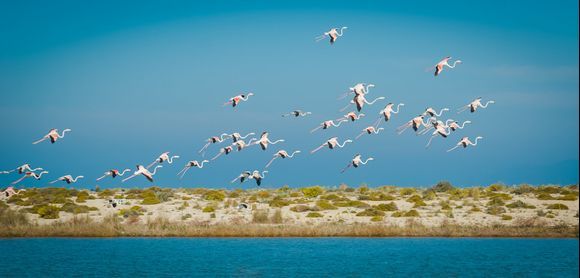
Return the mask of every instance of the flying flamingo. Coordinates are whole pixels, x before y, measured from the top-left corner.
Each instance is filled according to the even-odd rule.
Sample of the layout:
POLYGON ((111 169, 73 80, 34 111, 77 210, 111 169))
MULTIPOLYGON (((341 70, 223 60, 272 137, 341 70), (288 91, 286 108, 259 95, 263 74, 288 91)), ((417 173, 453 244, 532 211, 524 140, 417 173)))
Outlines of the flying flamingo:
POLYGON ((204 167, 204 163, 210 163, 208 162, 210 161, 206 160, 201 161, 201 163, 196 160, 191 160, 193 161, 189 161, 185 166, 177 175, 180 175, 181 173, 180 179, 183 178, 183 177, 190 168, 195 167, 201 169, 204 167))
POLYGON ((238 140, 248 138, 246 137, 254 135, 256 134, 252 132, 245 135, 246 136, 241 136, 241 134, 237 132, 235 132, 228 136, 230 136, 232 139, 235 144, 238 140))
POLYGON ((360 118, 365 116, 364 112, 357 115, 355 112, 350 112, 343 116, 344 117, 336 120, 339 121, 343 119, 349 120, 353 122, 360 119, 360 118))
POLYGON ((343 99, 349 95, 351 94, 360 95, 365 95, 369 93, 369 89, 375 87, 375 85, 374 84, 358 83, 353 87, 349 87, 349 92, 342 95, 338 98, 339 100, 343 99))
POLYGON ((244 182, 252 176, 252 173, 248 171, 245 171, 240 174, 240 175, 230 182, 231 183, 233 183, 239 180, 241 184, 242 183, 244 182))
POLYGON ((310 131, 312 133, 322 128, 323 129, 327 129, 331 127, 331 126, 338 127, 340 126, 342 122, 346 122, 349 120, 344 119, 340 119, 336 125, 332 120, 328 120, 323 122, 317 127, 314 129, 310 131))
MULTIPOLYGON (((388 122, 393 114, 398 114, 400 111, 400 107, 405 105, 403 104, 405 103, 400 103, 397 105, 397 109, 396 112, 393 108, 394 104, 392 103, 388 103, 383 110, 382 110, 378 113, 383 117, 384 117, 385 122, 388 122)), ((373 124, 376 128, 377 127, 380 125, 381 121, 381 117, 379 117, 375 123, 373 124)))
POLYGON ((1 171, 0 174, 8 174, 15 171, 15 170, 19 173, 17 174, 22 174, 26 172, 32 172, 45 170, 42 168, 37 168, 31 169, 31 168, 30 164, 26 163, 20 166, 15 169, 10 170, 6 171, 1 171))
POLYGON ((371 105, 375 103, 376 101, 381 100, 386 98, 384 97, 379 97, 370 102, 367 100, 364 94, 359 94, 361 95, 356 95, 350 102, 347 106, 344 107, 340 110, 341 112, 347 109, 350 105, 355 104, 358 112, 360 112, 364 106, 366 104, 371 105))
MULTIPOLYGON (((201 153, 203 152, 212 144, 220 143, 224 141, 226 138, 224 137, 231 136, 226 133, 222 133, 219 137, 217 136, 213 136, 207 139, 207 142, 205 146, 197 153, 201 153)), ((235 132, 234 134, 236 134, 235 132)), ((234 138, 233 136, 232 138, 234 138)))
POLYGON ((181 156, 175 155, 170 157, 169 154, 169 152, 164 152, 153 162, 146 167, 148 169, 157 163, 161 164, 166 161, 167 161, 168 164, 172 164, 174 159, 176 159, 180 157, 181 156))
POLYGON ((212 161, 216 159, 223 154, 227 155, 233 151, 233 147, 231 146, 227 146, 223 148, 222 148, 218 154, 211 159, 212 161))
POLYGON ((297 117, 303 117, 312 114, 311 112, 304 112, 300 110, 295 110, 291 112, 286 114, 282 115, 282 117, 292 116, 297 117))
POLYGON ((137 169, 132 175, 122 180, 122 182, 124 182, 135 177, 139 175, 143 175, 145 177, 151 182, 153 182, 153 176, 155 175, 158 168, 162 168, 164 166, 160 165, 156 165, 152 173, 148 169, 141 165, 137 165, 136 167, 137 169))
POLYGON ((45 174, 50 173, 47 171, 43 171, 39 173, 38 174, 33 172, 25 172, 23 176, 19 179, 11 183, 12 184, 16 184, 23 180, 23 179, 31 177, 35 178, 36 180, 40 180, 43 174, 45 174))
POLYGON ((450 134, 450 130, 443 125, 439 123, 434 127, 435 129, 435 130, 432 134, 432 135, 427 144, 426 147, 427 149, 430 145, 432 140, 433 139, 438 136, 445 138, 450 134))
POLYGON ((33 144, 37 144, 48 139, 50 139, 51 144, 52 143, 55 143, 58 139, 63 138, 64 138, 66 132, 69 132, 73 130, 69 129, 64 129, 61 134, 58 133, 58 129, 51 129, 48 134, 47 134, 41 139, 32 143, 33 144))
POLYGON ((315 149, 311 151, 311 155, 312 154, 316 152, 325 147, 327 147, 330 149, 334 149, 335 147, 342 148, 348 143, 352 143, 353 141, 349 139, 345 140, 342 145, 338 142, 338 137, 332 137, 324 143, 315 149))
POLYGON ((252 93, 248 93, 247 95, 245 94, 241 94, 230 98, 228 102, 224 103, 224 106, 228 105, 232 105, 232 107, 236 107, 241 101, 246 101, 250 98, 248 97, 255 95, 252 93))
POLYGON ((265 174, 269 172, 268 171, 264 171, 260 174, 261 173, 257 170, 254 170, 249 178, 252 179, 254 179, 256 182, 257 186, 260 186, 263 178, 265 178, 265 174))
POLYGON ((429 122, 424 122, 424 116, 422 115, 420 115, 412 119, 403 125, 397 128, 398 132, 398 134, 402 134, 407 128, 412 127, 415 132, 422 126, 426 128, 428 127, 429 122))
POLYGON ((6 197, 4 198, 8 198, 14 195, 16 195, 25 190, 21 190, 15 191, 14 188, 15 187, 9 186, 2 192, 2 195, 6 197))
POLYGON ((362 161, 361 156, 360 154, 356 154, 354 158, 352 160, 346 167, 341 170, 341 173, 343 173, 349 168, 352 166, 356 168, 357 168, 361 165, 365 165, 370 161, 374 160, 374 158, 370 157, 368 158, 364 161, 362 161))
POLYGON ((340 30, 340 34, 338 31, 339 28, 333 28, 323 34, 315 38, 317 42, 322 40, 326 38, 327 36, 330 37, 330 44, 332 45, 337 39, 337 38, 342 36, 343 34, 344 29, 346 29, 349 27, 341 27, 340 30))
POLYGON ((462 63, 462 61, 461 60, 457 60, 451 65, 449 64, 449 60, 453 57, 448 56, 443 59, 434 66, 435 70, 434 75, 437 76, 443 71, 444 66, 446 66, 452 69, 456 66, 456 64, 462 63))
POLYGON ((237 151, 241 151, 242 150, 246 147, 250 146, 254 143, 253 142, 257 140, 256 138, 253 138, 247 143, 246 144, 244 140, 238 140, 234 143, 231 145, 236 147, 237 151))
POLYGON ((463 122, 460 126, 459 123, 459 122, 452 120, 452 122, 448 124, 449 127, 451 131, 455 131, 459 129, 463 129, 465 126, 465 125, 470 123, 472 122, 468 120, 463 122))
POLYGON ((492 100, 491 100, 485 103, 485 105, 484 106, 481 102, 481 99, 483 98, 479 97, 467 105, 459 109, 458 114, 468 109, 470 109, 470 112, 473 113, 480 107, 484 109, 490 104, 494 104, 496 102, 492 100))
POLYGON ((104 175, 96 179, 96 181, 98 181, 108 176, 110 176, 113 178, 117 177, 118 176, 123 176, 126 172, 130 172, 132 170, 130 169, 125 169, 121 172, 118 172, 120 171, 116 169, 112 169, 110 170, 105 172, 104 175))
POLYGON ((74 183, 77 182, 78 179, 84 178, 84 176, 78 176, 75 178, 74 178, 70 175, 64 175, 66 176, 59 177, 59 178, 55 180, 50 182, 50 184, 53 184, 59 181, 64 181, 68 184, 74 183))
POLYGON ((274 142, 270 141, 268 137, 269 133, 265 131, 265 132, 262 133, 260 139, 253 143, 254 144, 259 144, 262 149, 262 150, 266 150, 268 146, 268 144, 270 144, 274 145, 278 143, 286 141, 284 139, 280 139, 275 141, 274 142))
POLYGON ((439 113, 436 112, 432 107, 428 107, 423 114, 424 115, 429 115, 431 117, 440 117, 444 111, 449 111, 449 108, 445 108, 441 109, 439 113))
POLYGON ((436 117, 432 117, 428 119, 431 124, 431 126, 428 126, 416 134, 420 134, 419 135, 425 134, 430 130, 439 126, 445 128, 445 129, 450 128, 449 124, 455 121, 452 119, 447 119, 445 123, 440 120, 436 120, 438 119, 436 117))
POLYGON ((475 143, 471 142, 469 138, 468 137, 464 137, 458 142, 456 146, 446 151, 448 152, 452 151, 457 148, 460 147, 466 148, 471 145, 472 146, 477 146, 478 140, 483 139, 483 137, 479 136, 475 138, 475 143))
POLYGON ((384 128, 379 128, 377 129, 373 126, 368 126, 367 128, 363 129, 363 130, 359 135, 355 137, 355 140, 359 139, 360 137, 366 133, 369 134, 377 134, 382 130, 384 130, 384 128))
POLYGON ((273 155, 274 156, 268 163, 265 167, 266 168, 267 168, 272 164, 275 159, 280 158, 284 158, 282 159, 289 158, 293 158, 294 155, 301 152, 301 151, 298 150, 293 152, 292 154, 288 154, 285 150, 280 150, 273 155))

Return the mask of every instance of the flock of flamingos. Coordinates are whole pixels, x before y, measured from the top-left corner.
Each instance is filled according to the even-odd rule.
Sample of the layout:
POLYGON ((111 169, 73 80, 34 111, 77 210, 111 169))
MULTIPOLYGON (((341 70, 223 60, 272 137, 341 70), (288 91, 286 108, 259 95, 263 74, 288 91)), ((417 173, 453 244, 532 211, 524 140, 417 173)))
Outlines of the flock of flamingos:
MULTIPOLYGON (((220 157, 258 144, 262 150, 266 151, 269 146, 284 142, 283 138, 272 142, 269 138, 269 132, 261 132, 260 138, 251 138, 246 143, 245 139, 256 134, 250 133, 243 136, 237 132, 210 137, 198 153, 204 157, 207 150, 213 145, 218 145, 231 139, 232 143, 220 148, 219 152, 209 160, 193 160, 186 163, 184 167, 177 175, 181 178, 193 167, 201 169, 207 163, 220 157)), ((434 108, 430 107, 398 128, 396 133, 401 134, 409 128, 413 129, 417 135, 431 134, 425 147, 429 147, 433 139, 439 137, 446 138, 453 132, 463 128, 471 121, 465 121, 461 124, 453 119, 443 121, 438 119, 450 108, 444 108, 437 112, 434 108)), ((352 99, 340 112, 345 111, 354 105, 356 109, 337 119, 324 121, 310 132, 340 127, 342 123, 350 121, 358 121, 366 115, 361 112, 365 105, 372 105, 378 101, 386 99, 380 96, 369 102, 366 98, 374 84, 359 83, 350 88, 349 92, 340 96, 340 100, 352 95, 352 99)), ((163 163, 171 164, 180 156, 174 155, 170 157, 169 152, 164 152, 151 163, 146 166, 137 165, 134 172, 123 180, 123 182, 138 176, 142 176, 152 182, 154 176, 163 163)), ((403 103, 396 105, 396 111, 393 103, 388 103, 379 113, 378 119, 371 125, 365 128, 354 140, 358 139, 365 134, 376 135, 385 129, 379 126, 384 122, 389 122, 394 114, 398 114, 403 103)), ((21 176, 11 184, 15 185, 27 178, 33 178, 39 181, 43 175, 50 173, 42 168, 33 168, 27 163, 14 169, 6 171, 0 171, 0 175, 15 172, 21 176)), ((259 187, 268 171, 253 170, 243 172, 231 182, 244 182, 252 178, 259 187)), ((326 148, 332 150, 345 147, 347 143, 354 143, 350 138, 341 142, 338 137, 332 137, 310 152, 312 154, 326 148)), ((58 129, 52 129, 39 140, 31 144, 38 144, 47 140, 54 144, 65 136, 72 129, 64 129, 60 134, 58 129)), ((332 29, 315 38, 317 42, 328 38, 331 45, 335 43, 347 27, 332 29)), ((451 57, 445 57, 433 67, 435 77, 440 76, 445 67, 452 69, 462 62, 457 60, 450 64, 451 57)), ((457 114, 468 110, 473 114, 480 108, 485 108, 495 101, 487 101, 484 105, 480 97, 459 109, 457 114)), ((236 108, 255 94, 252 93, 236 95, 223 105, 236 108)), ((274 153, 272 159, 263 167, 267 170, 277 158, 292 158, 301 151, 297 150, 290 153, 281 149, 274 153)), ((470 146, 475 146, 482 137, 478 136, 472 141, 467 137, 461 138, 457 144, 448 150, 449 152, 459 148, 466 148, 470 146)), ((345 171, 351 167, 358 167, 366 164, 375 158, 370 157, 363 160, 361 154, 357 154, 341 172, 345 171)), ((125 169, 121 171, 113 169, 107 171, 100 177, 95 180, 99 181, 107 177, 115 178, 122 176, 132 169, 125 169)), ((55 180, 50 182, 51 184, 61 181, 70 184, 76 182, 85 176, 64 175, 55 180)), ((305 117, 313 113, 296 110, 281 116, 286 117, 305 117)), ((11 185, 4 191, 4 195, 9 196, 16 193, 11 185)))

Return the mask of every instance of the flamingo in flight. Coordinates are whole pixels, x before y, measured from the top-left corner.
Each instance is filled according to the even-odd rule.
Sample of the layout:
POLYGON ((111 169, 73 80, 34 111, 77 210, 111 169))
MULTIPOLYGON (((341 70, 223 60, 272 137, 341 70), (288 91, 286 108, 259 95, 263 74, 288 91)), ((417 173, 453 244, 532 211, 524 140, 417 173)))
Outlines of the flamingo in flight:
POLYGON ((58 129, 54 129, 54 128, 50 130, 48 134, 46 134, 43 138, 32 143, 33 144, 37 144, 44 141, 48 139, 50 139, 50 142, 54 144, 58 139, 63 138, 64 138, 66 132, 69 132, 73 130, 69 129, 64 129, 61 134, 58 133, 58 129))
POLYGON ((317 42, 322 40, 329 36, 330 39, 330 44, 332 45, 337 39, 343 35, 343 31, 349 27, 342 27, 340 28, 333 28, 319 36, 315 38, 317 42), (340 30, 340 34, 339 32, 338 30, 340 30))
POLYGON ((466 124, 472 123, 472 122, 468 120, 463 122, 460 126, 459 123, 459 122, 452 120, 452 122, 448 124, 449 127, 451 131, 455 131, 459 129, 463 129, 464 128, 466 124))
POLYGON ((256 138, 252 138, 247 144, 244 140, 238 140, 234 143, 231 145, 236 147, 237 151, 240 151, 247 147, 252 145, 254 141, 258 141, 257 140, 256 138))
POLYGON ((292 152, 292 154, 288 154, 287 151, 283 150, 280 150, 273 155, 274 157, 269 161, 265 167, 266 168, 267 168, 273 163, 275 159, 280 158, 284 159, 287 158, 293 158, 295 154, 302 152, 299 150, 292 152))
POLYGON ((486 102, 484 106, 481 102, 481 99, 483 98, 479 97, 477 98, 467 105, 459 109, 458 114, 468 109, 469 109, 471 113, 474 113, 480 107, 483 109, 488 108, 486 107, 490 104, 494 104, 496 102, 492 100, 486 102))
POLYGON ((479 136, 475 138, 475 142, 471 142, 469 138, 468 137, 464 137, 458 142, 456 146, 446 151, 449 152, 450 152, 454 150, 459 147, 467 148, 469 146, 477 146, 478 140, 483 139, 483 137, 479 136))
POLYGON ((431 107, 428 107, 423 114, 424 115, 429 115, 431 117, 440 117, 445 111, 449 111, 449 108, 444 108, 439 111, 439 113, 435 112, 437 111, 431 107))
POLYGON ((328 120, 323 122, 317 127, 310 131, 312 133, 322 128, 323 129, 327 129, 333 126, 334 127, 339 127, 343 122, 347 122, 349 120, 343 119, 339 119, 338 123, 336 125, 332 120, 328 120))
POLYGON ((361 118, 365 116, 364 112, 357 115, 355 112, 349 112, 341 118, 337 119, 337 121, 339 121, 343 119, 349 120, 353 122, 360 119, 361 118))
POLYGON ((50 173, 47 171, 43 171, 39 173, 38 174, 33 172, 25 172, 23 176, 19 179, 11 183, 12 184, 16 184, 25 179, 25 178, 29 178, 31 177, 37 179, 35 180, 40 180, 43 174, 45 174, 50 173))
POLYGON ((222 148, 218 154, 211 159, 212 161, 216 159, 222 155, 223 154, 227 155, 233 151, 233 147, 231 146, 227 146, 223 148, 222 148))
POLYGON ((177 174, 179 176, 180 174, 180 179, 183 178, 183 177, 190 168, 195 167, 201 169, 203 168, 205 163, 210 163, 208 162, 210 161, 206 160, 201 161, 201 163, 196 160, 191 160, 193 161, 189 161, 181 171, 177 174))
POLYGON ((344 173, 347 169, 351 167, 351 166, 357 168, 361 165, 365 165, 370 161, 374 160, 374 158, 370 157, 363 161, 360 154, 356 154, 354 158, 352 160, 346 167, 341 170, 341 173, 344 173))
POLYGON ((282 117, 286 117, 290 116, 297 117, 302 117, 313 114, 310 112, 304 112, 301 110, 295 110, 291 112, 286 114, 283 114, 282 117))
POLYGON ((325 147, 328 147, 329 149, 333 149, 337 147, 339 148, 343 148, 347 143, 352 143, 353 141, 349 139, 345 140, 341 145, 338 141, 338 137, 332 137, 324 143, 315 149, 311 151, 311 155, 312 154, 316 152, 325 147))
POLYGON ((242 183, 249 179, 252 175, 252 173, 248 171, 245 171, 240 174, 240 175, 230 182, 231 183, 233 183, 239 180, 240 182, 241 183, 242 183))
POLYGON ((124 169, 121 173, 120 171, 116 169, 112 169, 105 172, 104 172, 103 176, 100 177, 95 180, 98 181, 99 181, 106 177, 111 176, 112 178, 116 178, 118 176, 123 176, 126 172, 130 172, 132 170, 127 168, 128 169, 124 169))
POLYGON ((59 181, 64 181, 68 184, 69 184, 77 182, 78 179, 84 178, 85 177, 81 175, 74 178, 70 175, 64 175, 66 176, 59 177, 59 178, 55 180, 50 182, 50 184, 53 184, 59 181))
POLYGON ((360 137, 366 133, 367 134, 377 134, 382 130, 384 130, 384 128, 379 128, 377 129, 373 126, 369 126, 364 129, 363 130, 360 134, 355 137, 355 140, 359 139, 360 137))
POLYGON ((437 76, 442 72, 445 66, 446 66, 452 69, 455 68, 456 65, 462 63, 462 61, 460 60, 456 60, 451 66, 449 63, 450 59, 453 57, 447 56, 439 62, 434 66, 435 70, 434 75, 437 76))
POLYGON ((2 193, 2 195, 6 197, 4 198, 8 198, 14 195, 16 195, 25 190, 21 190, 15 191, 15 190, 13 186, 8 186, 2 193))
POLYGON ((450 133, 450 132, 449 128, 444 126, 441 122, 435 122, 438 123, 434 125, 435 130, 429 140, 426 146, 426 148, 428 148, 435 137, 440 136, 444 138, 447 138, 450 133))
POLYGON ((358 83, 354 86, 349 88, 349 92, 342 95, 338 98, 339 100, 343 99, 349 95, 351 94, 360 95, 365 95, 369 93, 371 87, 372 88, 376 86, 374 84, 358 83))
POLYGON ((361 95, 356 95, 350 102, 347 106, 344 107, 340 110, 341 112, 347 109, 350 105, 355 104, 358 112, 360 112, 364 106, 365 104, 372 105, 376 102, 376 101, 385 99, 385 97, 378 97, 372 101, 370 102, 367 100, 364 94, 359 94, 361 95))
POLYGON ((153 182, 153 177, 156 173, 157 169, 164 167, 161 165, 157 165, 152 172, 150 171, 142 165, 137 165, 136 167, 137 169, 132 175, 122 180, 122 182, 124 182, 135 177, 139 175, 143 175, 148 180, 151 182, 153 182))
MULTIPOLYGON (((227 133, 223 133, 219 136, 213 136, 209 138, 206 140, 207 142, 205 146, 197 153, 201 153, 203 152, 212 144, 220 143, 224 141, 229 135, 227 133)), ((232 136, 237 133, 231 134, 232 138, 236 138, 232 136)), ((236 140, 238 139, 234 139, 234 143, 236 140)))
POLYGON ((172 164, 174 159, 176 159, 180 157, 181 156, 175 155, 170 157, 169 154, 169 152, 164 152, 153 162, 149 164, 146 168, 148 169, 157 163, 161 164, 166 161, 167 161, 168 164, 172 164))
POLYGON ((254 95, 253 93, 249 93, 247 94, 241 94, 230 98, 228 102, 224 103, 224 106, 228 105, 232 105, 232 107, 234 107, 238 106, 241 101, 246 101, 250 98, 249 97, 254 95))
POLYGON ((403 125, 397 128, 398 132, 398 134, 402 134, 407 128, 412 127, 415 132, 422 126, 426 128, 428 127, 429 122, 424 122, 424 115, 420 115, 412 119, 403 125))
POLYGON ((268 144, 270 144, 274 145, 278 143, 286 141, 284 139, 280 139, 273 142, 268 138, 269 133, 265 131, 265 132, 262 133, 260 139, 253 143, 254 144, 259 144, 262 149, 262 150, 266 150, 268 146, 268 144))
POLYGON ((386 105, 384 109, 379 112, 380 116, 381 115, 373 125, 377 128, 379 126, 381 122, 381 118, 384 118, 385 122, 388 122, 391 118, 393 113, 394 114, 398 114, 400 111, 400 107, 405 105, 403 104, 405 103, 399 103, 396 108, 396 112, 393 108, 394 104, 391 102, 386 105))
POLYGON ((431 124, 431 126, 429 126, 417 133, 420 135, 425 134, 430 130, 439 126, 445 128, 445 129, 450 128, 449 124, 455 121, 452 119, 447 119, 445 123, 440 120, 436 120, 438 119, 435 117, 431 117, 429 120, 431 124))
POLYGON ((230 135, 229 135, 232 139, 235 144, 238 140, 245 139, 250 136, 254 135, 256 134, 252 132, 247 134, 244 136, 237 132, 235 132, 230 135))
POLYGON ((15 170, 19 173, 17 174, 22 174, 26 172, 32 172, 45 170, 42 168, 36 168, 32 169, 30 165, 31 164, 26 163, 20 166, 15 169, 10 170, 6 171, 1 171, 0 174, 8 174, 15 171, 15 170))
POLYGON ((258 170, 254 170, 249 178, 252 179, 254 179, 256 182, 257 186, 260 186, 262 182, 262 179, 264 179, 267 172, 269 171, 262 171, 262 173, 261 174, 258 170))

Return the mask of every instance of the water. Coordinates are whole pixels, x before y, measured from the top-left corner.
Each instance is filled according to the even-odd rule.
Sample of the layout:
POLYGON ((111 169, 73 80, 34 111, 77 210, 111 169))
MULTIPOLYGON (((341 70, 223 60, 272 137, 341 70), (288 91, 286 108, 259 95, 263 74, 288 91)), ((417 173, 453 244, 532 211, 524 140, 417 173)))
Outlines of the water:
POLYGON ((579 244, 577 239, 488 239, 398 238, 373 239, 363 238, 270 238, 262 239, 242 238, 119 238, 105 239, 43 238, 37 239, 0 239, 0 277, 38 277, 89 276, 130 277, 141 276, 152 277, 187 276, 290 277, 348 276, 353 277, 421 276, 438 277, 529 277, 578 277, 579 244))

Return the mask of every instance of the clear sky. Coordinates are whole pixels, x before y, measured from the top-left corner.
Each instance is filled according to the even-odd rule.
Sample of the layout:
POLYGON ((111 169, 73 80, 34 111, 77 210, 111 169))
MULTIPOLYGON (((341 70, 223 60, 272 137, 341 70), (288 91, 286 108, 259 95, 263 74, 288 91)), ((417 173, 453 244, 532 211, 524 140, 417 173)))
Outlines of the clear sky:
MULTIPOLYGON (((45 180, 24 182, 21 186, 45 186, 47 182, 64 174, 83 175, 88 178, 76 187, 94 187, 94 179, 110 168, 133 168, 135 164, 148 164, 165 150, 182 156, 176 163, 159 170, 154 186, 223 187, 243 170, 262 169, 277 149, 303 150, 294 160, 277 160, 263 184, 267 187, 348 184, 428 186, 445 179, 459 186, 485 185, 495 182, 513 183, 578 183, 579 128, 578 1, 315 1, 159 1, 4 1, 0 6, 0 115, 2 125, 0 171, 16 167, 25 162, 51 171, 45 180), (214 161, 202 170, 192 169, 182 181, 175 176, 187 160, 202 159, 197 153, 209 136, 232 131, 259 133, 267 129, 272 139, 286 138, 286 142, 271 147, 265 152, 255 147, 214 161), (472 125, 446 139, 436 138, 429 150, 424 147, 429 136, 396 135, 395 128, 430 107, 449 107, 454 111, 442 117, 473 121, 472 125), (339 109, 347 102, 336 98, 359 81, 377 84, 368 98, 384 96, 386 100, 364 108, 364 120, 313 134, 308 132, 323 120, 340 118, 339 109), (364 137, 344 149, 308 154, 329 137, 352 138, 376 119, 386 102, 406 103, 380 135, 364 137), (425 69, 448 54, 465 62, 436 78, 425 69), (478 96, 497 101, 486 110, 456 115, 455 110, 478 96), (74 129, 56 144, 30 144, 53 127, 74 129), (348 26, 344 36, 331 46, 327 41, 316 43, 314 37, 336 26, 348 26), (478 147, 446 153, 462 136, 484 136, 478 147), (366 166, 339 174, 355 153, 376 158, 366 166), (234 110, 221 104, 244 90, 254 92, 255 96, 234 110), (279 115, 297 108, 314 112, 307 118, 283 118, 279 115)), ((14 173, 0 176, 0 188, 18 178, 14 173)), ((142 176, 123 186, 150 186, 142 176)), ((100 187, 120 186, 119 179, 100 181, 100 187)), ((219 149, 212 145, 206 156, 213 156, 219 149)))

